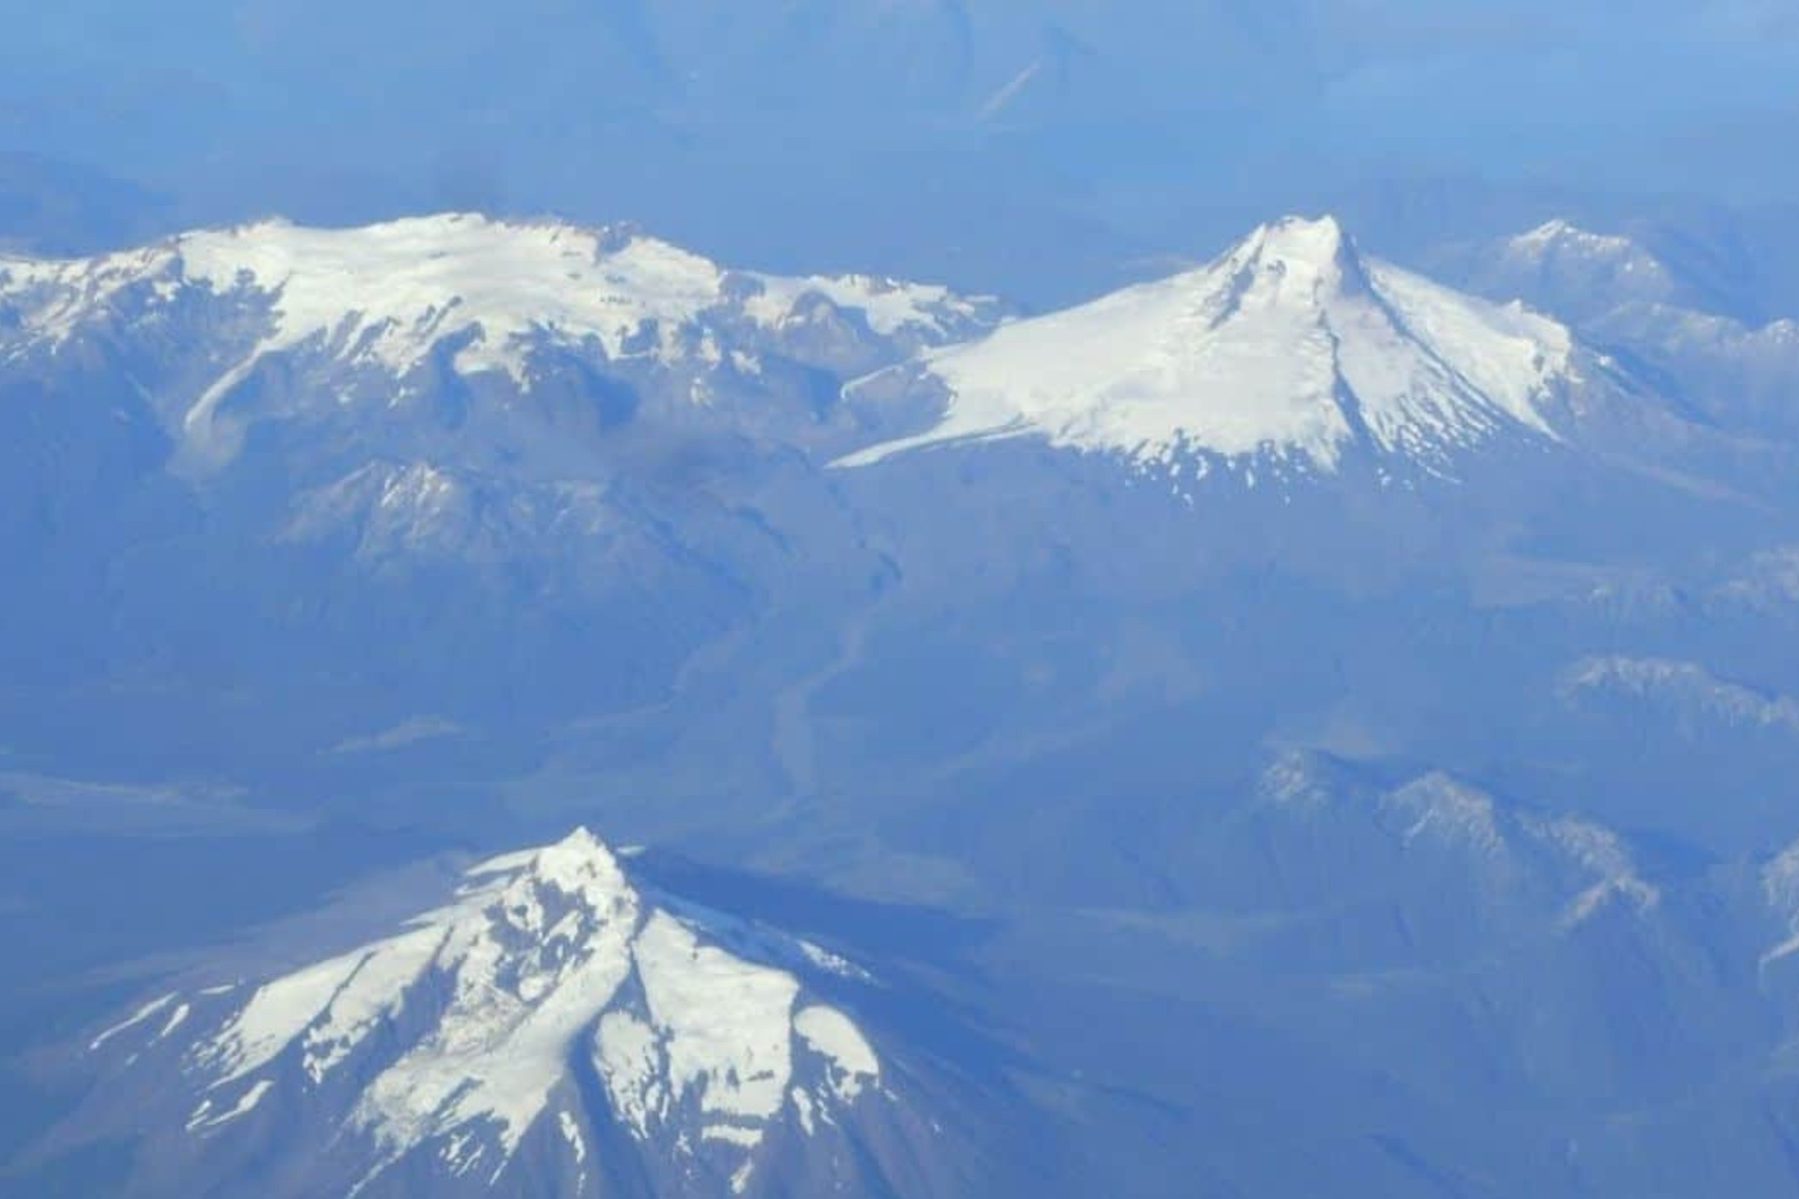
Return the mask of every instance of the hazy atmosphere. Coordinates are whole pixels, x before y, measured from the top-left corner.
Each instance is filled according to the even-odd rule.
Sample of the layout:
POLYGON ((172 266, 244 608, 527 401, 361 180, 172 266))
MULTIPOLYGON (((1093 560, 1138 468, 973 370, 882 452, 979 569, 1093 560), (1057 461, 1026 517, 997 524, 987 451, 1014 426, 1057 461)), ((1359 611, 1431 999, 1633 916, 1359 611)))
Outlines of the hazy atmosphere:
POLYGON ((1492 233, 1573 207, 1609 221, 1738 205, 1757 217, 1799 195, 1799 160, 1783 149, 1799 116, 1799 11, 1787 0, 1611 4, 1522 0, 1286 0, 1210 3, 913 0, 860 4, 527 0, 517 5, 183 0, 150 8, 79 0, 19 14, 0 53, 0 142, 10 150, 1 198, 24 232, 74 244, 271 215, 339 224, 449 208, 603 222, 630 220, 727 261, 773 269, 873 270, 1056 301, 1213 252, 1268 213, 1343 208, 1373 225, 1363 236, 1415 251, 1422 235, 1492 233))
POLYGON ((736 1196, 1700 1199, 1799 1194, 1799 2, 1596 3, 1586 1, 522 0, 520 4, 70 0, 10 12, 0 59, 0 935, 0 1196, 593 1199, 736 1196))

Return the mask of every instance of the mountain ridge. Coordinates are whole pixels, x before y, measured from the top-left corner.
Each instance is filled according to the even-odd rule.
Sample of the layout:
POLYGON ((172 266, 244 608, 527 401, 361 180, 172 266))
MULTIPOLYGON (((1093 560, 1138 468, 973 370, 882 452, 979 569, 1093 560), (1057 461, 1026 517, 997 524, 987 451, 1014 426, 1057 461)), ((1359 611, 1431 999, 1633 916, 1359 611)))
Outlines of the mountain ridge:
POLYGON ((991 297, 964 297, 938 286, 865 276, 782 276, 732 269, 626 226, 587 228, 556 221, 515 222, 455 212, 343 229, 306 228, 284 220, 189 233, 114 254, 72 259, 0 258, 0 359, 24 367, 92 331, 108 346, 158 337, 181 339, 197 360, 166 388, 147 382, 182 458, 205 475, 224 467, 242 449, 244 396, 274 364, 318 376, 311 401, 398 412, 428 401, 445 380, 501 380, 513 393, 528 394, 557 372, 558 355, 671 376, 664 388, 703 408, 720 388, 710 380, 729 374, 754 387, 774 356, 830 368, 869 366, 969 332, 999 317, 1002 307, 991 297))

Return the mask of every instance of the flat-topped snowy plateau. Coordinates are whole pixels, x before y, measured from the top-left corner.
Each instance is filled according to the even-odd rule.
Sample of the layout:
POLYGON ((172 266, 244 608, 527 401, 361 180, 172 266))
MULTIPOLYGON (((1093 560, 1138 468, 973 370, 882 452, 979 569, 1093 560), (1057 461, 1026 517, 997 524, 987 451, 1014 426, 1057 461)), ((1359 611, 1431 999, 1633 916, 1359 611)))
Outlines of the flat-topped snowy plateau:
POLYGON ((440 419, 464 387, 512 397, 574 384, 605 420, 645 399, 674 396, 697 405, 804 384, 779 377, 797 367, 827 372, 871 369, 921 348, 972 335, 999 318, 998 303, 931 286, 858 275, 797 277, 733 270, 627 227, 598 228, 448 213, 349 229, 310 229, 279 221, 190 233, 138 249, 80 260, 0 259, 0 370, 38 375, 105 365, 130 371, 192 473, 213 473, 232 461, 255 425, 298 420, 317 426, 333 415, 424 412, 440 419), (624 374, 639 398, 602 386, 596 374, 624 374))
POLYGON ((859 275, 795 277, 732 270, 628 227, 590 228, 550 221, 516 222, 457 212, 344 229, 307 228, 278 220, 182 235, 134 250, 82 259, 50 260, 0 257, 0 307, 9 312, 8 352, 47 340, 57 345, 97 322, 124 314, 133 299, 167 303, 204 296, 254 298, 267 307, 267 326, 256 353, 277 353, 314 339, 344 357, 405 374, 445 341, 456 368, 468 372, 497 369, 522 378, 534 336, 576 343, 592 338, 612 357, 719 353, 699 327, 708 317, 733 317, 770 331, 807 319, 807 301, 835 305, 876 336, 931 343, 976 329, 993 301, 960 297, 944 288, 859 275))

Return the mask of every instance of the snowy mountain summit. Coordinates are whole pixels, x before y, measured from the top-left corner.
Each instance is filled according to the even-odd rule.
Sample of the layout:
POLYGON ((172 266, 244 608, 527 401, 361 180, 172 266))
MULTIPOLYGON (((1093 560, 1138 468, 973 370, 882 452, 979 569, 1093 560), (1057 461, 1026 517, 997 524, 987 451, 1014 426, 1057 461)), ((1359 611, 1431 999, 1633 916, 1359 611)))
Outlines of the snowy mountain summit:
POLYGON ((964 440, 1034 436, 1068 448, 1120 452, 1143 464, 1168 462, 1192 454, 1228 459, 1268 457, 1328 471, 1354 446, 1434 466, 1464 448, 1509 431, 1554 437, 1546 410, 1559 392, 1577 378, 1575 346, 1566 328, 1515 305, 1496 305, 1451 291, 1398 268, 1364 257, 1334 218, 1290 218, 1263 226, 1212 264, 1167 279, 1134 286, 1072 309, 1002 326, 980 340, 927 353, 916 371, 919 384, 941 389, 942 417, 922 434, 876 446, 845 460, 862 465, 914 447, 964 440))
POLYGON ((556 844, 475 865, 448 904, 417 917, 391 936, 276 977, 167 994, 93 1036, 86 1048, 111 1074, 103 1092, 124 1103, 163 1161, 183 1179, 210 1162, 241 1186, 248 1168, 275 1194, 553 1193, 570 1195, 739 1193, 866 1181, 895 1143, 884 1129, 904 1118, 880 1056, 851 1016, 814 996, 813 984, 857 985, 858 970, 808 943, 658 899, 635 884, 605 846, 583 829, 556 844))
POLYGON ((626 226, 588 228, 554 221, 521 222, 453 212, 353 228, 307 228, 281 220, 189 233, 120 253, 65 260, 0 258, 0 367, 55 376, 57 365, 122 357, 188 464, 212 472, 234 460, 251 425, 296 421, 313 427, 343 416, 390 423, 401 413, 426 414, 435 433, 476 394, 480 410, 506 410, 523 397, 611 380, 613 392, 672 397, 702 407, 721 398, 779 389, 784 369, 865 372, 931 346, 972 336, 999 318, 997 301, 870 275, 786 276, 732 269, 626 226))
POLYGON ((807 299, 838 304, 879 337, 910 333, 927 342, 973 327, 986 300, 959 297, 944 288, 859 275, 792 277, 726 269, 698 255, 625 226, 589 228, 551 221, 521 222, 451 212, 352 228, 308 228, 277 219, 226 229, 193 231, 137 250, 70 260, 0 259, 0 305, 24 339, 64 339, 142 286, 165 303, 192 291, 259 298, 269 314, 257 352, 268 354, 316 339, 343 357, 406 373, 445 342, 459 371, 501 370, 522 378, 533 334, 576 343, 592 339, 611 356, 674 356, 705 346, 692 327, 704 316, 726 310, 768 330, 802 319, 807 299))

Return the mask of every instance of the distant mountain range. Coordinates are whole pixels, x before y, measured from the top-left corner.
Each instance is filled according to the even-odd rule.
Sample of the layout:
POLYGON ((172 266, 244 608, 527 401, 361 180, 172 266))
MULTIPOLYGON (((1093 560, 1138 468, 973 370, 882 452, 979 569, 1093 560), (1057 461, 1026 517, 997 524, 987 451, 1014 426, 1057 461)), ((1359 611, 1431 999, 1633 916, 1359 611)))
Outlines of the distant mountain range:
MULTIPOLYGON (((148 1193, 674 1193, 1456 1195, 1777 1194, 1794 1187, 1792 844, 1799 810, 1799 490, 1790 322, 1757 323, 1720 276, 1641 240, 1558 223, 1441 259, 1439 282, 1366 254, 1334 218, 1274 220, 1205 265, 1046 314, 924 283, 726 268, 640 232, 460 214, 331 231, 268 221, 89 258, 0 260, 0 508, 9 618, 0 624, 1 819, 40 837, 88 835, 99 812, 130 809, 136 827, 238 847, 298 828, 369 828, 510 852, 394 920, 306 939, 266 929, 258 963, 217 944, 114 967, 106 1008, 53 1057, 81 1095, 11 1179, 108 1178, 148 1193), (670 856, 616 854, 575 824, 670 856)), ((132 885, 96 876, 87 907, 133 903, 132 885)))
POLYGON ((1630 236, 1594 234, 1561 220, 1472 253, 1462 282, 1485 295, 1515 297, 1568 318, 1589 342, 1614 348, 1670 393, 1689 400, 1710 420, 1726 426, 1745 426, 1788 437, 1794 429, 1791 399, 1799 385, 1799 320, 1788 317, 1765 322, 1754 318, 1755 302, 1739 294, 1705 262, 1669 261, 1630 236))

